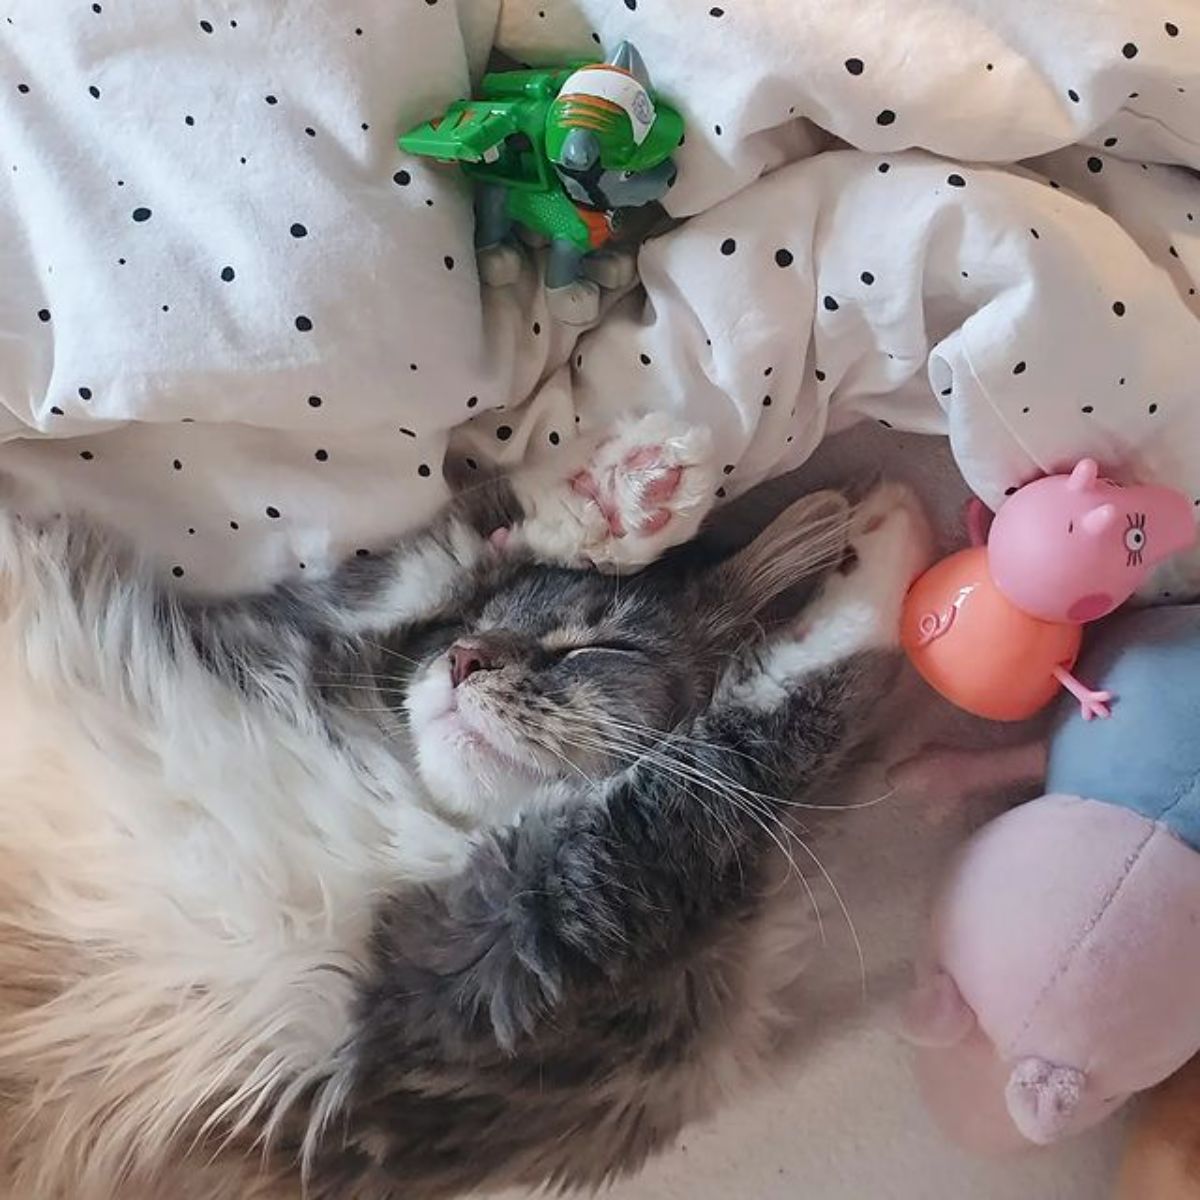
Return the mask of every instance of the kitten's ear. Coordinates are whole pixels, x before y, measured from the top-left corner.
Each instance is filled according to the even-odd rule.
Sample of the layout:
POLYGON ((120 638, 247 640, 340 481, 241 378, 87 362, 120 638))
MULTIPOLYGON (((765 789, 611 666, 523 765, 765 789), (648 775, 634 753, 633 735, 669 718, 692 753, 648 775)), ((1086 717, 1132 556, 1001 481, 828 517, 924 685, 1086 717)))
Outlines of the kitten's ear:
POLYGON ((748 545, 723 563, 714 574, 722 598, 744 618, 752 617, 793 586, 838 564, 846 548, 851 511, 850 501, 839 492, 827 490, 811 494, 790 505, 748 545))

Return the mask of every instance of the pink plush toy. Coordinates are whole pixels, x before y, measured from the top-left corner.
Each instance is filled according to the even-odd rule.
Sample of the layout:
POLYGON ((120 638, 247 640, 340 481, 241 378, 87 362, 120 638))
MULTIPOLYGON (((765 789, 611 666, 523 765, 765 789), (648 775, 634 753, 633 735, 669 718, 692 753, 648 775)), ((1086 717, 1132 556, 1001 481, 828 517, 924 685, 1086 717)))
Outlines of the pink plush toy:
MULTIPOLYGON (((903 1019, 906 1036, 917 1045, 917 1070, 927 1102, 947 1132, 968 1147, 985 1152, 1053 1142, 1095 1124, 1135 1093, 1164 1080, 1200 1049, 1200 606, 1130 612, 1105 624, 1082 664, 1110 681, 1121 697, 1109 721, 1086 723, 1073 704, 1065 704, 1050 744, 1045 796, 1008 812, 976 833, 953 865, 936 901, 927 953, 903 1019)), ((918 762, 924 783, 958 773, 953 762, 918 762)), ((910 766, 906 787, 918 782, 910 766)))
POLYGON ((1062 686, 1076 696, 1085 719, 1108 716, 1110 691, 1091 689, 1072 672, 1081 643, 1083 625, 1111 613, 1137 589, 1155 564, 1192 544, 1195 534, 1192 500, 1178 492, 1152 483, 1124 487, 1100 475, 1096 461, 1083 458, 1069 474, 1051 475, 1025 485, 1001 506, 986 537, 978 521, 972 531, 974 545, 935 564, 912 585, 902 616, 900 638, 914 666, 927 682, 952 702, 981 717, 1007 721, 1027 719, 1049 703, 1062 686))

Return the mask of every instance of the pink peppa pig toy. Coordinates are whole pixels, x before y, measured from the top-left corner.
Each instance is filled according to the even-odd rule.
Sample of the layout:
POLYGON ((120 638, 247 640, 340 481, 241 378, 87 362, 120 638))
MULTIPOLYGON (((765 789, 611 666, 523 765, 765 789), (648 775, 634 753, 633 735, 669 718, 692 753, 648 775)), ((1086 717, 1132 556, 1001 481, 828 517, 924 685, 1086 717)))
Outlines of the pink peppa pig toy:
POLYGON ((1109 716, 1110 693, 1089 688, 1071 674, 1081 645, 1082 625, 1111 613, 1133 593, 1156 563, 1192 545, 1196 536, 1191 502, 1182 494, 1159 485, 1124 486, 1101 476, 1096 461, 1083 458, 1070 473, 1048 476, 1024 486, 999 508, 985 541, 980 527, 972 529, 973 546, 939 562, 915 582, 906 600, 901 627, 902 644, 920 675, 943 696, 975 715, 1002 721, 1023 720, 1040 711, 1063 686, 1077 698, 1084 718, 1109 716))

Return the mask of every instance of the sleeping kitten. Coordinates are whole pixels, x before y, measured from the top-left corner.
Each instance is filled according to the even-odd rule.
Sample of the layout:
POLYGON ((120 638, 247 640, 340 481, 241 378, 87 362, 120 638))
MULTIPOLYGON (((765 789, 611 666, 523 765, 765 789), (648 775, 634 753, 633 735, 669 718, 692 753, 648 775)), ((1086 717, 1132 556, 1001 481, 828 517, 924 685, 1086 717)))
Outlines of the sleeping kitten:
POLYGON ((590 1185, 636 1167, 769 1051, 779 997, 803 964, 799 944, 766 905, 793 803, 827 785, 862 735, 894 655, 900 599, 928 554, 923 519, 902 489, 883 487, 853 512, 827 492, 795 504, 747 548, 722 562, 673 555, 630 578, 536 563, 534 555, 635 565, 695 530, 712 489, 701 436, 656 421, 627 427, 567 479, 534 476, 465 492, 434 528, 317 581, 234 602, 182 602, 86 524, 68 521, 38 529, 0 517, 0 1192, 14 1200, 249 1200, 427 1200, 510 1183, 590 1185), (787 589, 844 558, 855 569, 831 572, 799 623, 775 612, 787 589))

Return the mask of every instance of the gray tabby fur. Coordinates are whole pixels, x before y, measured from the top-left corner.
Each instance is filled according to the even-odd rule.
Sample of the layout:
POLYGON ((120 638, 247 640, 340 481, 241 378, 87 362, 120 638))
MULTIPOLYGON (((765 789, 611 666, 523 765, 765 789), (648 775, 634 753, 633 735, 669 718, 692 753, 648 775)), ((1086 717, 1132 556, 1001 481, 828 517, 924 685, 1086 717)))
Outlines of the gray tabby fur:
POLYGON ((402 886, 376 900, 367 965, 354 978, 354 1019, 330 1065, 279 1108, 265 1106, 224 1138, 203 1123, 226 1096, 218 1088, 181 1134, 179 1150, 153 1170, 182 1197, 310 1197, 314 1200, 434 1200, 513 1184, 587 1189, 634 1170, 769 1058, 778 1033, 796 1023, 784 999, 803 966, 806 930, 795 892, 780 892, 782 848, 796 830, 795 803, 821 799, 870 730, 870 714, 896 663, 869 635, 804 664, 794 616, 803 575, 841 560, 834 581, 860 568, 846 555, 847 504, 826 493, 784 516, 744 550, 716 561, 704 539, 629 579, 538 565, 519 550, 495 553, 486 534, 521 519, 513 493, 500 484, 473 488, 432 528, 373 558, 351 560, 329 578, 230 602, 181 601, 129 580, 107 540, 76 524, 46 536, 34 554, 61 563, 85 623, 105 630, 113 663, 145 661, 151 629, 163 676, 196 663, 249 704, 279 709, 369 775, 371 754, 405 755, 404 708, 408 680, 464 635, 486 637, 507 667, 494 673, 509 722, 570 766, 559 786, 507 824, 479 831, 467 867, 428 886, 402 886), (559 654, 554 647, 564 636, 583 653, 559 654))

